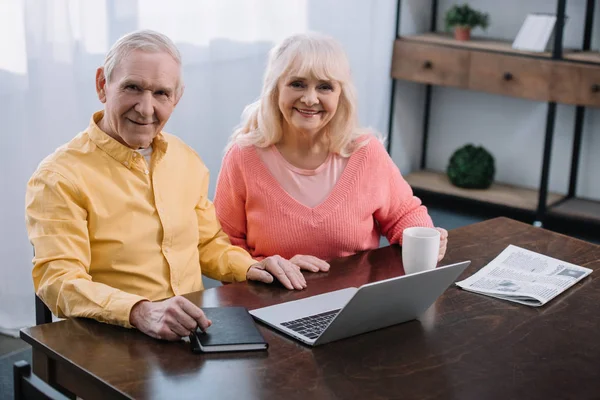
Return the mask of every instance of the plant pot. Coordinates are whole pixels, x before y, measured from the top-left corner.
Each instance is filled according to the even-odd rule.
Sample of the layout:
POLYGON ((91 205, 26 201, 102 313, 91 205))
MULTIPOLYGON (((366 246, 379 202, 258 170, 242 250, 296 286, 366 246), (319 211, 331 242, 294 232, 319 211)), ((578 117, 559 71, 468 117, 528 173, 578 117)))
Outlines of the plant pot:
POLYGON ((467 27, 455 27, 454 32, 454 36, 456 40, 462 41, 466 41, 470 40, 470 36, 471 28, 467 27))

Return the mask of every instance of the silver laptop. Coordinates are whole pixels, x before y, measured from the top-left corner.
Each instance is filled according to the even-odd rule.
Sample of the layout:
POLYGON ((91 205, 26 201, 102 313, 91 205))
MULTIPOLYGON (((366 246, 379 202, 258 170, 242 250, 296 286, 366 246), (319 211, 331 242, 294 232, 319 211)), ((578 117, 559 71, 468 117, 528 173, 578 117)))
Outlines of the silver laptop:
POLYGON ((249 311, 251 315, 258 320, 311 346, 315 346, 404 322, 415 319, 427 310, 435 301, 456 279, 471 262, 465 261, 460 263, 449 265, 418 273, 393 278, 363 285, 359 288, 349 288, 249 311))

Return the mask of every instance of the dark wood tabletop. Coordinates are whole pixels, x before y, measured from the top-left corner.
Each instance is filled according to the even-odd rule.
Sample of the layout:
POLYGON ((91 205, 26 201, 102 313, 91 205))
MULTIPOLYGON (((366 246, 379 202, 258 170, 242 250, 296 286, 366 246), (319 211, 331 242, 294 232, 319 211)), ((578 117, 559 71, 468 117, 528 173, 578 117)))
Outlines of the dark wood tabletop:
MULTIPOLYGON (((139 332, 83 319, 72 319, 22 330, 21 337, 34 347, 34 371, 53 384, 67 389, 85 399, 129 398, 152 399, 379 399, 388 398, 419 399, 600 399, 600 282, 597 271, 600 267, 600 246, 568 237, 505 218, 497 218, 450 231, 448 252, 442 264, 471 260, 472 264, 459 278, 466 278, 484 266, 511 244, 595 270, 592 274, 543 307, 533 308, 464 291, 454 286, 450 287, 420 319, 313 348, 304 345, 259 324, 260 329, 270 346, 268 351, 215 354, 191 354, 188 342, 170 343, 153 339, 139 332)), ((309 288, 302 291, 289 291, 280 286, 257 283, 237 283, 186 295, 199 306, 243 305, 251 309, 402 275, 401 248, 392 246, 333 261, 329 273, 305 274, 309 288)))

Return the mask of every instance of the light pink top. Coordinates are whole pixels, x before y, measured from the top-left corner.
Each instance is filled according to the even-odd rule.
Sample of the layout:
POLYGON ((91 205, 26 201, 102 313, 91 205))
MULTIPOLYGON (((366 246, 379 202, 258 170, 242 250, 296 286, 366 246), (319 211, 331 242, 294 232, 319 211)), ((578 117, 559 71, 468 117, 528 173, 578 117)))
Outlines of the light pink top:
POLYGON ((284 158, 275 145, 269 147, 262 149, 256 148, 263 162, 280 185, 291 197, 306 207, 313 208, 322 203, 329 195, 342 173, 349 159, 335 154, 330 153, 326 160, 318 167, 312 170, 295 167, 284 158))

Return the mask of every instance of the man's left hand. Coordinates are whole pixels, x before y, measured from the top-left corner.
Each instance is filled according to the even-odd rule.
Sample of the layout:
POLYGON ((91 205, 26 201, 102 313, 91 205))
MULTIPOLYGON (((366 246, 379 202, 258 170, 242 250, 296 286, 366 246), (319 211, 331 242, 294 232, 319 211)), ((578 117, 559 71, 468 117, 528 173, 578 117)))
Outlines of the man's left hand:
POLYGON ((266 283, 272 283, 274 278, 278 279, 288 290, 301 290, 307 287, 306 281, 301 272, 299 267, 287 260, 277 255, 266 258, 258 263, 252 265, 248 271, 246 277, 249 280, 260 281, 266 283))

